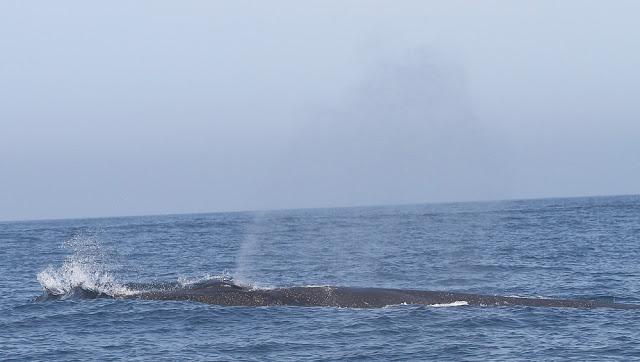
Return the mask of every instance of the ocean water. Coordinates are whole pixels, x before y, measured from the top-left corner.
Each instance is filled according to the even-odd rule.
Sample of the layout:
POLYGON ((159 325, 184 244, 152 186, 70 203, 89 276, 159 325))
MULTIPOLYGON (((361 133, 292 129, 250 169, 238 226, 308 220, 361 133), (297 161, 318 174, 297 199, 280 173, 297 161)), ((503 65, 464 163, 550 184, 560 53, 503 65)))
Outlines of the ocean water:
POLYGON ((627 360, 640 358, 640 313, 633 310, 455 306, 446 307, 402 305, 376 309, 281 307, 222 307, 190 302, 81 298, 68 292, 79 286, 114 294, 125 292, 131 282, 172 282, 184 284, 223 277, 261 287, 305 285, 330 285, 444 290, 515 296, 566 298, 605 298, 627 303, 640 303, 640 196, 623 196, 474 203, 178 215, 0 223, 0 360, 185 360, 438 360, 627 360), (45 288, 69 294, 60 300, 35 301, 45 288))

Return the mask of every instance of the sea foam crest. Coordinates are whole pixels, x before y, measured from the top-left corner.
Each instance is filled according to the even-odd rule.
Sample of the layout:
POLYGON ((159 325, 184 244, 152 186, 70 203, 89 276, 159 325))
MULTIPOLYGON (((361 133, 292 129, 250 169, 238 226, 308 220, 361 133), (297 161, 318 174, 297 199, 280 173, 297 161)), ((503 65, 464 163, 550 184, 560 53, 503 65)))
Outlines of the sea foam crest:
POLYGON ((100 243, 96 237, 88 236, 80 234, 63 243, 63 247, 72 249, 73 253, 67 257, 61 266, 57 267, 50 265, 37 274, 37 279, 46 293, 50 295, 60 296, 71 295, 75 289, 82 289, 112 296, 118 296, 134 294, 135 292, 117 282, 104 263, 105 255, 100 243))

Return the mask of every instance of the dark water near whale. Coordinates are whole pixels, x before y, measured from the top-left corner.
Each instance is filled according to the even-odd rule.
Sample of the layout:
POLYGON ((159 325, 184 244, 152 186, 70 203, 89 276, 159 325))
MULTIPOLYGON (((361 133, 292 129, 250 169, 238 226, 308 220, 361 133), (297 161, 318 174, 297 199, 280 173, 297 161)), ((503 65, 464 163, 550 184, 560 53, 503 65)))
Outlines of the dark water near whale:
POLYGON ((109 293, 135 292, 126 283, 163 281, 184 284, 225 277, 263 287, 302 285, 336 285, 440 290, 519 296, 598 299, 640 304, 640 196, 534 200, 502 202, 282 211, 258 213, 229 213, 0 223, 0 360, 160 359, 245 360, 327 360, 350 359, 377 360, 564 360, 570 358, 583 360, 640 359, 640 312, 632 310, 449 306, 391 306, 380 309, 355 309, 283 307, 221 307, 188 302, 80 298, 68 292, 77 286, 109 293), (59 301, 34 302, 45 287, 66 295, 59 301))

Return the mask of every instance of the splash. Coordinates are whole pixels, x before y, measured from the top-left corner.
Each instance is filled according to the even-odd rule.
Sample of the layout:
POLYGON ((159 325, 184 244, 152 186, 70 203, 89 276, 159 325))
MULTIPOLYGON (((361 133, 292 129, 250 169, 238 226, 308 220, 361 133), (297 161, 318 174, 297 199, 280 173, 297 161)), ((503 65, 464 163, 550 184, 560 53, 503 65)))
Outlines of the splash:
POLYGON ((37 279, 41 285, 45 294, 58 297, 71 296, 78 290, 88 291, 99 294, 105 294, 111 296, 122 296, 136 293, 118 282, 109 271, 109 266, 105 261, 108 257, 97 237, 80 234, 63 243, 63 247, 73 250, 72 254, 66 257, 62 265, 58 267, 50 265, 37 274, 37 279))

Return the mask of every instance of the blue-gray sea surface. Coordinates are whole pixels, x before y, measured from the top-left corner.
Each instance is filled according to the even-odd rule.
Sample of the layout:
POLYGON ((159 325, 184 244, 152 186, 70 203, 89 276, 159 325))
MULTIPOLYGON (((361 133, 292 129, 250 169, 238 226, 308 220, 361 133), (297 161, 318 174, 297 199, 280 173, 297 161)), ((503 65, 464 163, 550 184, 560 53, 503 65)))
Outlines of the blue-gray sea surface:
POLYGON ((178 215, 0 223, 0 360, 149 360, 345 360, 568 360, 627 360, 640 357, 640 313, 636 310, 458 306, 444 307, 402 305, 376 309, 281 307, 223 307, 191 302, 69 298, 40 302, 34 300, 45 287, 63 292, 77 286, 112 292, 131 282, 172 282, 187 283, 225 276, 242 283, 265 287, 304 285, 330 285, 444 290, 501 295, 562 298, 605 298, 627 303, 640 303, 640 196, 624 196, 475 203, 178 215))

